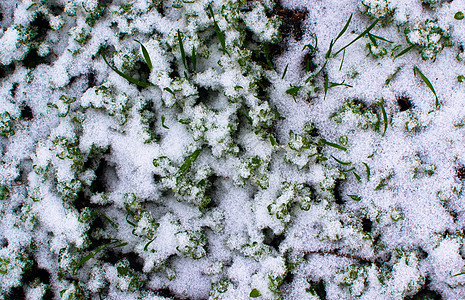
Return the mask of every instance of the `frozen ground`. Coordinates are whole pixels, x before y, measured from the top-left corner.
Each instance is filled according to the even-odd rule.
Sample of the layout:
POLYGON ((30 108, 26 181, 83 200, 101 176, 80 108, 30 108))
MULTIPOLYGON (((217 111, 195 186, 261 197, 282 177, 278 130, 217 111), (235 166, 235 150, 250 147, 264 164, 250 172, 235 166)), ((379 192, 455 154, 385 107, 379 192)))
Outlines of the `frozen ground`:
POLYGON ((465 299, 465 250, 463 240, 465 221, 465 199, 462 193, 465 176, 465 0, 310 0, 306 1, 146 0, 128 1, 112 0, 1 1, 0 6, 0 288, 3 299, 465 299))

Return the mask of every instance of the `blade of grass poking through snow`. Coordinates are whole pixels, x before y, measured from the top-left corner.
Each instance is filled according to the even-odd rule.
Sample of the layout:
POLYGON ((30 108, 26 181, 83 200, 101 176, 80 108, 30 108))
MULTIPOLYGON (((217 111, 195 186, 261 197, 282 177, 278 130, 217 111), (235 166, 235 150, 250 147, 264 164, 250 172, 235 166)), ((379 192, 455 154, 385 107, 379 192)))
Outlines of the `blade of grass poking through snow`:
POLYGON ((341 31, 340 31, 333 44, 336 43, 336 42, 346 31, 347 30, 352 18, 353 14, 351 14, 349 18, 341 31))
POLYGON ((223 49, 219 49, 230 56, 229 52, 226 50, 225 39, 223 32, 220 29, 214 17, 214 14, 211 5, 209 5, 209 8, 208 6, 212 19, 213 17, 214 23, 214 28, 217 35, 220 41, 222 48, 223 49))
POLYGON ((370 179, 371 173, 370 167, 364 162, 362 163, 365 165, 366 169, 367 177, 367 181, 371 180, 370 179))
POLYGON ((192 50, 192 59, 193 71, 196 72, 197 60, 197 55, 195 47, 193 47, 192 50))
POLYGON ((386 86, 389 85, 392 80, 397 74, 401 69, 403 67, 398 67, 394 72, 393 74, 392 74, 386 79, 385 84, 386 86))
POLYGON ((166 87, 162 90, 164 90, 170 93, 174 96, 175 96, 174 90, 173 92, 170 88, 166 87))
POLYGON ((166 129, 168 129, 170 128, 165 125, 165 116, 163 115, 162 114, 161 119, 162 127, 166 129))
POLYGON ((418 73, 423 81, 429 88, 433 93, 435 97, 435 105, 437 109, 440 105, 438 97, 433 86, 427 77, 422 73, 418 67, 414 66, 413 70, 415 75, 418 73))
POLYGON ((151 83, 146 82, 142 82, 131 77, 121 72, 109 64, 102 49, 101 48, 100 52, 106 64, 115 72, 119 75, 127 80, 132 83, 144 88, 146 88, 152 85, 151 83))
POLYGON ((323 144, 330 146, 334 148, 336 148, 340 150, 347 151, 347 148, 344 147, 340 145, 326 141, 325 139, 320 139, 320 142, 323 144))
POLYGON ((177 33, 177 37, 180 48, 181 56, 183 64, 186 70, 187 70, 186 57, 184 48, 183 43, 181 36, 180 30, 178 28, 177 33))
POLYGON ((324 89, 324 101, 326 98, 327 92, 329 88, 329 79, 327 74, 325 74, 324 89))
POLYGON ((331 156, 334 160, 340 164, 345 165, 349 165, 352 163, 350 162, 344 162, 336 158, 332 155, 331 156))
POLYGON ((383 119, 384 128, 382 136, 384 137, 386 131, 388 126, 388 119, 386 111, 383 104, 384 101, 385 100, 381 98, 379 102, 379 105, 382 113, 383 119))
POLYGON ((135 41, 141 45, 142 52, 145 60, 150 71, 153 68, 152 63, 150 57, 145 47, 140 41, 136 40, 135 41))
POLYGON ((291 89, 290 87, 287 91, 286 89, 286 94, 291 95, 296 103, 296 96, 298 92, 302 87, 303 86, 292 86, 291 84, 291 89))
POLYGON ((379 21, 379 19, 376 19, 370 26, 353 40, 345 46, 343 47, 334 54, 333 57, 337 56, 337 54, 338 54, 345 49, 350 46, 354 43, 359 39, 369 32, 379 21))
POLYGON ((198 157, 201 151, 201 149, 197 149, 187 158, 178 171, 178 175, 182 175, 189 169, 192 164, 198 157))
POLYGON ((307 83, 312 79, 318 76, 325 67, 327 65, 328 61, 329 60, 325 60, 324 64, 323 65, 317 73, 313 75, 313 74, 308 77, 305 82, 306 83, 307 83))
POLYGON ((118 228, 117 224, 113 221, 107 216, 105 214, 98 210, 95 210, 92 214, 94 215, 98 213, 102 215, 110 224, 110 225, 116 229, 118 229, 118 228))
POLYGON ((408 47, 397 54, 394 58, 397 58, 405 54, 411 50, 414 46, 415 45, 412 45, 408 47))
POLYGON ((356 201, 360 201, 361 199, 361 197, 357 195, 349 195, 348 193, 347 197, 348 196, 352 199, 356 201))
POLYGON ((357 181, 361 183, 362 181, 361 182, 361 178, 354 170, 353 173, 355 177, 356 177, 357 181))
POLYGON ((281 79, 284 79, 285 75, 286 75, 289 64, 287 64, 285 68, 282 76, 281 79))
POLYGON ((113 241, 102 246, 92 251, 87 255, 81 259, 75 267, 74 270, 76 270, 89 260, 92 258, 104 249, 107 248, 107 247, 120 242, 120 240, 113 240, 113 241))
POLYGON ((342 83, 328 82, 328 89, 331 88, 339 86, 351 87, 351 88, 354 86, 347 84, 345 84, 344 81, 342 83))
POLYGON ((345 50, 344 48, 343 55, 339 69, 340 72, 342 69, 343 64, 345 57, 345 50))
POLYGON ((368 35, 371 40, 374 39, 378 39, 389 43, 393 43, 393 41, 388 40, 382 37, 375 35, 371 33, 368 33, 368 35))

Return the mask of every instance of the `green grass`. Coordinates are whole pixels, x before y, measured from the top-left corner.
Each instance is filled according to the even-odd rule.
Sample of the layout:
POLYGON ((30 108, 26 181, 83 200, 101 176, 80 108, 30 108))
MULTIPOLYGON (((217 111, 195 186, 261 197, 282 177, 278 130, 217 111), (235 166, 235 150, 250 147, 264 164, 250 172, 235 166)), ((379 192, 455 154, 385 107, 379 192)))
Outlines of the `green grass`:
POLYGON ((366 34, 370 32, 370 30, 374 28, 379 21, 379 19, 376 19, 374 22, 353 40, 336 52, 333 56, 334 57, 336 56, 342 51, 350 46, 366 34))
POLYGON ((103 49, 100 49, 100 53, 102 56, 106 64, 115 72, 119 75, 127 80, 132 83, 144 88, 146 88, 152 85, 151 83, 147 82, 142 82, 133 78, 128 75, 121 72, 114 67, 110 65, 105 56, 103 49))
POLYGON ((181 166, 178 171, 177 175, 182 175, 189 169, 192 164, 198 157, 201 151, 201 149, 197 149, 189 156, 181 166))
POLYGON ((433 86, 429 80, 421 71, 418 67, 415 66, 413 67, 414 75, 416 75, 418 74, 422 80, 428 87, 433 93, 435 97, 435 104, 436 108, 438 108, 440 107, 440 103, 437 95, 433 86))

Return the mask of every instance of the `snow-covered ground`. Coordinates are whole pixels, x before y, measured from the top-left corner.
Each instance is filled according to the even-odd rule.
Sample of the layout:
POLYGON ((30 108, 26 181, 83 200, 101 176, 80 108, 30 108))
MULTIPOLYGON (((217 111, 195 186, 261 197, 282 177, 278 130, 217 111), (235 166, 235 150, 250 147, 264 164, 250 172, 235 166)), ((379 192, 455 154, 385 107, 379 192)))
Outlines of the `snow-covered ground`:
POLYGON ((465 0, 304 0, 262 1, 202 0, 12 0, 0 2, 0 288, 3 299, 465 299, 465 250, 463 240, 465 221, 465 197, 461 194, 465 177, 465 0))

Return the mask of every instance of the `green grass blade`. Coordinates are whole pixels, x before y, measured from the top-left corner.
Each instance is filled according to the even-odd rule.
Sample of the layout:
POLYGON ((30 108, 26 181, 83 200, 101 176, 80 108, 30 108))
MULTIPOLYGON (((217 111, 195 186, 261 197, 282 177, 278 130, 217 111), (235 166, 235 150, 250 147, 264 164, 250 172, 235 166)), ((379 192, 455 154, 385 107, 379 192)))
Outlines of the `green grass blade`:
POLYGON ((162 89, 168 92, 174 96, 175 96, 175 92, 168 87, 164 87, 166 88, 162 89))
POLYGON ((329 88, 329 79, 327 74, 325 74, 324 89, 324 101, 326 98, 327 92, 329 88))
POLYGON ((328 59, 330 57, 334 43, 334 40, 331 40, 329 48, 326 53, 325 55, 325 59, 328 59))
POLYGON ((389 43, 393 43, 393 41, 388 40, 382 37, 375 35, 371 33, 369 33, 369 36, 372 38, 378 39, 389 43))
POLYGON ((381 109, 383 118, 384 128, 382 136, 384 137, 386 131, 388 126, 388 119, 386 111, 383 104, 381 103, 379 104, 381 109))
POLYGON ((386 86, 389 85, 392 80, 397 74, 401 69, 403 67, 398 67, 394 72, 393 74, 392 74, 386 79, 385 84, 386 86))
POLYGON ((229 52, 226 50, 225 39, 223 32, 220 29, 214 17, 214 14, 211 5, 208 6, 211 15, 214 21, 214 28, 217 35, 220 41, 222 48, 223 49, 219 49, 230 56, 229 52))
POLYGON ((356 201, 360 201, 361 199, 361 197, 357 195, 349 195, 348 193, 347 197, 348 196, 352 199, 356 201))
POLYGON ((435 97, 435 105, 437 109, 440 105, 438 97, 433 86, 427 77, 422 73, 418 67, 414 66, 413 70, 415 75, 418 73, 423 81, 429 88, 433 93, 435 97))
POLYGON ((180 168, 178 172, 178 175, 181 175, 185 173, 196 159, 197 159, 201 151, 201 149, 197 149, 187 158, 180 168))
POLYGON ((145 47, 140 41, 136 40, 135 41, 141 45, 142 52, 145 60, 149 69, 152 70, 153 67, 152 64, 150 57, 145 47))
POLYGON ((162 114, 161 119, 162 127, 166 129, 168 129, 170 128, 165 125, 165 116, 163 115, 162 114))
POLYGON ((364 162, 362 163, 365 165, 366 169, 367 177, 367 181, 371 180, 370 179, 371 173, 370 167, 364 162))
POLYGON ((326 66, 328 62, 328 59, 326 59, 323 65, 317 73, 313 75, 311 75, 306 79, 305 83, 307 83, 312 79, 316 77, 323 71, 326 66))
POLYGON ((296 97, 298 92, 302 87, 303 86, 292 86, 291 84, 291 88, 287 89, 285 93, 292 96, 294 100, 295 101, 296 101, 296 97))
POLYGON ((342 83, 328 82, 328 89, 331 88, 339 86, 343 86, 352 88, 354 86, 347 84, 346 85, 343 81, 342 83))
POLYGON ((343 64, 345 57, 345 50, 344 48, 343 55, 339 69, 340 72, 342 69, 343 64))
POLYGON ((349 165, 353 163, 349 162, 344 162, 338 159, 332 155, 331 156, 334 160, 340 164, 345 165, 349 165))
POLYGON ((115 246, 112 247, 114 248, 118 248, 123 247, 129 244, 127 243, 129 242, 125 242, 121 243, 115 246))
POLYGON ((82 266, 85 263, 96 255, 100 252, 107 247, 111 245, 119 242, 119 240, 118 240, 111 242, 104 245, 92 251, 78 262, 79 263, 75 266, 75 270, 82 266))
POLYGON ((361 178, 354 170, 353 173, 355 177, 356 177, 357 181, 361 183, 362 181, 361 182, 361 178))
POLYGON ((94 211, 102 215, 110 224, 110 225, 116 229, 118 229, 118 228, 117 224, 113 221, 107 216, 102 212, 98 210, 94 211))
POLYGON ((334 54, 333 57, 335 56, 345 49, 350 46, 355 42, 366 34, 372 29, 373 29, 375 25, 379 22, 379 19, 376 19, 370 26, 353 40, 345 46, 343 47, 334 54))
POLYGON ((344 147, 340 145, 326 141, 325 139, 320 139, 320 141, 321 143, 332 147, 340 150, 347 151, 347 148, 344 147))
POLYGON ((286 75, 289 64, 287 64, 285 68, 282 76, 281 79, 284 79, 285 75, 286 75))
POLYGON ((183 64, 186 69, 187 69, 186 58, 185 52, 182 39, 181 36, 180 30, 178 28, 177 33, 177 37, 180 48, 181 55, 183 64))
POLYGON ((408 47, 397 54, 394 58, 397 58, 405 54, 411 50, 415 45, 412 45, 408 47))
POLYGON ((144 247, 144 251, 148 251, 148 246, 156 239, 154 238, 147 243, 146 244, 144 247))
POLYGON ((142 87, 145 88, 146 88, 152 85, 151 83, 146 82, 142 82, 131 77, 121 72, 109 64, 102 49, 101 48, 100 52, 106 64, 115 72, 119 75, 127 80, 132 83, 142 87))
POLYGON ((192 57, 193 71, 196 72, 197 66, 197 55, 195 47, 193 47, 192 50, 192 57))
POLYGON ((351 14, 348 20, 343 28, 334 41, 334 43, 345 33, 351 21, 353 14, 351 14))

